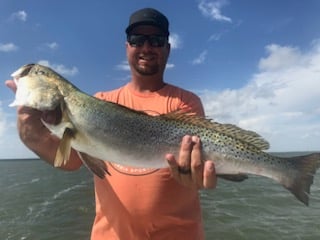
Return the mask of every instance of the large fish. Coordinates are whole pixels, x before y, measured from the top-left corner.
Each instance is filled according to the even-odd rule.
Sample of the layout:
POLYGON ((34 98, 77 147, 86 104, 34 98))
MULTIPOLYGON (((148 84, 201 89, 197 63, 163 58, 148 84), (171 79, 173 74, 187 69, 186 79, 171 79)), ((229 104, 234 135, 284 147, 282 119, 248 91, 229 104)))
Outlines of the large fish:
POLYGON ((213 122, 204 118, 176 112, 157 116, 150 116, 142 112, 135 111, 113 103, 100 100, 88 95, 81 91, 57 73, 49 68, 36 64, 31 64, 20 67, 12 76, 17 86, 16 98, 10 106, 26 106, 43 111, 58 109, 63 113, 57 124, 49 124, 43 121, 44 125, 54 134, 61 138, 55 161, 55 166, 61 166, 68 161, 71 147, 77 151, 85 164, 97 175, 103 178, 107 170, 102 160, 107 159, 112 162, 130 166, 159 168, 166 167, 165 154, 170 153, 178 155, 180 142, 184 135, 198 135, 201 140, 205 159, 213 159, 217 174, 226 178, 243 180, 247 174, 253 174, 268 177, 278 182, 295 195, 301 201, 308 206, 310 187, 313 182, 313 177, 320 164, 320 153, 315 153, 304 156, 285 158, 276 157, 262 151, 268 149, 269 145, 264 139, 254 132, 241 129, 235 125, 213 122))

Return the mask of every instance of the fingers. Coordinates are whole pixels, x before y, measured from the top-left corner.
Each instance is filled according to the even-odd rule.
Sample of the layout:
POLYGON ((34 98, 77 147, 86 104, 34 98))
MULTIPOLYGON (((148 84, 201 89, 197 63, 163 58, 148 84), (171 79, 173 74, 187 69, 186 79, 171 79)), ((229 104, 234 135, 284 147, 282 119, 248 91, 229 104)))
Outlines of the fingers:
POLYGON ((192 145, 191 157, 192 161, 191 162, 191 170, 192 174, 191 175, 194 182, 198 189, 204 188, 203 179, 203 175, 204 163, 202 157, 202 153, 201 142, 199 138, 194 136, 192 138, 193 147, 192 145))
POLYGON ((177 164, 178 164, 178 171, 180 179, 184 185, 191 185, 192 183, 192 171, 191 167, 192 155, 192 144, 193 146, 192 140, 190 136, 184 136, 182 140, 179 156, 177 164))
POLYGON ((42 120, 49 124, 56 125, 60 123, 62 119, 62 112, 60 107, 58 106, 56 109, 52 110, 43 111, 42 116, 42 120))
POLYGON ((169 165, 171 172, 173 178, 180 182, 180 179, 179 166, 173 154, 167 154, 165 157, 169 165))
POLYGON ((182 140, 178 159, 175 159, 174 155, 171 154, 167 154, 166 157, 172 173, 173 178, 174 178, 183 185, 189 187, 200 189, 205 188, 214 188, 216 185, 216 177, 214 165, 213 161, 203 161, 201 142, 199 138, 195 136, 185 136, 182 140))
POLYGON ((14 81, 12 80, 7 80, 6 82, 5 80, 5 85, 9 88, 15 93, 17 88, 17 87, 14 81))
POLYGON ((28 107, 23 106, 19 106, 17 110, 18 114, 18 117, 22 122, 34 125, 44 126, 40 119, 41 119, 47 123, 52 125, 56 125, 60 123, 62 118, 62 113, 59 107, 53 110, 40 111, 36 109, 28 107))
POLYGON ((207 189, 211 189, 216 187, 217 181, 217 180, 214 163, 211 161, 207 161, 204 163, 203 180, 203 187, 207 189))

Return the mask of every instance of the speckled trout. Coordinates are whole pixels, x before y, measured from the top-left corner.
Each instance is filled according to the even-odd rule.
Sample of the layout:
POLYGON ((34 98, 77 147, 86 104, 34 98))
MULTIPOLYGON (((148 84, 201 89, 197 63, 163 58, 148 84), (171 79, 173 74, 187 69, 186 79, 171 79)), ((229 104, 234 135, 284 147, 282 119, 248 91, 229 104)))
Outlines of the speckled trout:
POLYGON ((87 95, 50 68, 36 64, 30 64, 21 67, 11 75, 17 86, 15 101, 9 106, 25 106, 44 111, 56 110, 61 112, 61 118, 54 124, 50 124, 42 120, 44 125, 55 135, 61 139, 57 152, 54 165, 62 166, 68 161, 71 148, 75 149, 86 166, 101 178, 105 177, 107 170, 102 160, 107 159, 112 162, 137 167, 166 168, 165 153, 178 154, 182 137, 186 135, 196 135, 200 137, 202 144, 204 159, 213 159, 217 174, 230 180, 243 180, 248 174, 252 174, 271 178, 282 185, 296 196, 299 200, 308 205, 310 189, 315 174, 320 165, 320 153, 314 153, 309 155, 287 158, 276 157, 265 152, 269 146, 268 142, 255 132, 242 129, 234 125, 228 124, 221 124, 204 118, 191 115, 180 111, 156 116, 151 116, 139 111, 132 110, 114 103, 103 101, 87 95))

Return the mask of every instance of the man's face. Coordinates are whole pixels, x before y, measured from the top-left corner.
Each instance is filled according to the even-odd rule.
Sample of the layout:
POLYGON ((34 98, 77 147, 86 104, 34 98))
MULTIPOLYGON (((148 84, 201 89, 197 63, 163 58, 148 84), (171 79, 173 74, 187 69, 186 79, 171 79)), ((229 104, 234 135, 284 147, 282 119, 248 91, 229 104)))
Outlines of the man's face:
MULTIPOLYGON (((162 74, 165 68, 169 54, 170 50, 170 46, 166 40, 164 46, 151 46, 151 45, 148 39, 144 43, 137 45, 126 43, 127 56, 129 64, 132 70, 142 75, 153 75, 158 73, 162 74)), ((153 35, 159 36, 163 35, 161 31, 156 27, 152 26, 142 25, 143 26, 138 26, 131 31, 130 35, 136 35, 155 36, 153 35)))

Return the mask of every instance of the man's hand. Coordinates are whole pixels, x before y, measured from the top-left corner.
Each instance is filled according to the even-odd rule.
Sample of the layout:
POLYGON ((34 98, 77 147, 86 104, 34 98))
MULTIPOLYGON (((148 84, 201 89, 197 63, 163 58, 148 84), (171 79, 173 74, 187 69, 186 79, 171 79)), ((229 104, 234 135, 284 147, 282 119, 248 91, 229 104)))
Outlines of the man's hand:
POLYGON ((202 150, 200 138, 196 136, 191 136, 185 135, 182 140, 179 155, 177 161, 174 156, 175 155, 169 154, 166 155, 166 160, 167 160, 174 178, 183 185, 193 188, 194 187, 198 189, 204 189, 215 188, 217 179, 216 177, 214 163, 208 160, 203 162, 202 154, 202 150))
POLYGON ((15 93, 17 88, 17 87, 14 81, 12 80, 7 80, 6 82, 5 80, 5 85, 9 88, 15 93))

